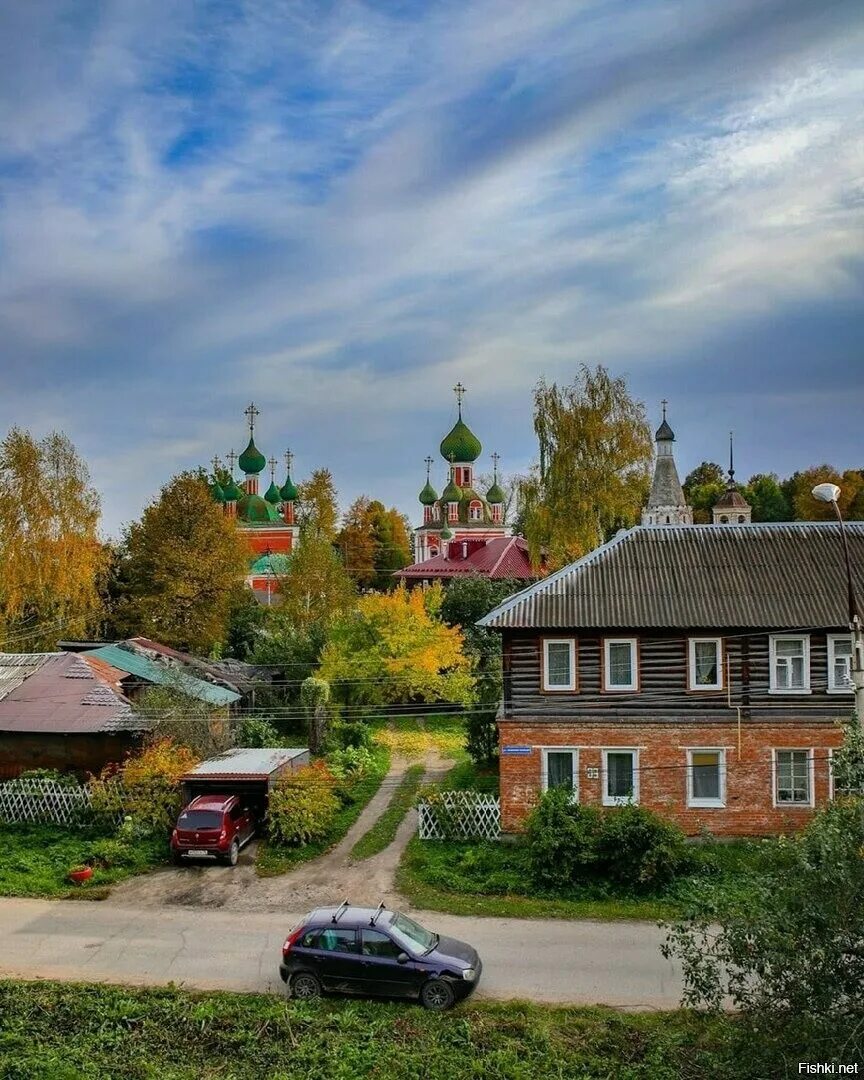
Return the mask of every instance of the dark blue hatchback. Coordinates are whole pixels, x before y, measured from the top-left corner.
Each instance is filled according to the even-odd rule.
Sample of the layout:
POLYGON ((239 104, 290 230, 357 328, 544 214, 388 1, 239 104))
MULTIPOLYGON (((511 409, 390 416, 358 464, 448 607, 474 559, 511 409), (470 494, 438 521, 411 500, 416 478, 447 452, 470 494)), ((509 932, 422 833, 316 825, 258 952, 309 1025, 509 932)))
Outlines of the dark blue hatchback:
POLYGON ((313 998, 327 991, 366 995, 417 999, 428 1009, 443 1011, 471 994, 479 981, 482 965, 476 950, 468 944, 430 932, 403 914, 386 910, 382 904, 377 909, 353 907, 346 901, 337 907, 317 909, 305 917, 284 942, 279 970, 290 994, 299 999, 313 998))

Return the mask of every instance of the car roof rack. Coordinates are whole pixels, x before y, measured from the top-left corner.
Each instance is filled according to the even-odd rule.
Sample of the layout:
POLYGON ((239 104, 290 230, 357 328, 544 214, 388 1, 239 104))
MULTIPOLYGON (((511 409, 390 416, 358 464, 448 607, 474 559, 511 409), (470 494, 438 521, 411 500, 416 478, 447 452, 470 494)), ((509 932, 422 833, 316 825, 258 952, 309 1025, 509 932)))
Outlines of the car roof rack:
POLYGON ((339 906, 331 918, 331 923, 336 924, 343 913, 349 906, 349 901, 347 897, 339 906))
POLYGON ((374 927, 376 924, 376 922, 382 912, 386 908, 383 901, 379 903, 379 904, 374 914, 370 919, 370 926, 374 927))

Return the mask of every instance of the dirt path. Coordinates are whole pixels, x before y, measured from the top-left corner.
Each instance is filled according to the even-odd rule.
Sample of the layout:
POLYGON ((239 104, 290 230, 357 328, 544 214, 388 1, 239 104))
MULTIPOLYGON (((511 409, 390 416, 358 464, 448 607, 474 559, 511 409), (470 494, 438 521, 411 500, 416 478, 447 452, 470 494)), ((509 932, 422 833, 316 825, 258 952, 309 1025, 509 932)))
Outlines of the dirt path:
MULTIPOLYGON (((352 903, 376 905, 382 900, 388 905, 399 900, 393 884, 394 874, 404 849, 416 829, 416 811, 412 809, 400 825, 394 842, 377 855, 359 862, 349 857, 353 845, 381 816, 411 761, 399 758, 394 760, 383 783, 344 838, 331 851, 279 877, 259 878, 254 871, 255 841, 244 850, 236 867, 210 865, 170 867, 130 880, 115 887, 106 903, 126 907, 188 906, 253 911, 276 909, 295 912, 339 902, 347 896, 352 903)), ((424 782, 438 779, 453 764, 433 751, 422 760, 426 770, 424 782)))

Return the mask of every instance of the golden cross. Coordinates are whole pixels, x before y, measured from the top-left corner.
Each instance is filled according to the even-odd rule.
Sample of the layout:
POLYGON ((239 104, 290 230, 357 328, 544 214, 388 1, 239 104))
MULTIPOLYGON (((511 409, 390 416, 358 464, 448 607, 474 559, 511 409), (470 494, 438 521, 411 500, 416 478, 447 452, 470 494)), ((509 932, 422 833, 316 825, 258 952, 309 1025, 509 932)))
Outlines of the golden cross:
POLYGON ((290 449, 286 449, 284 456, 287 471, 290 475, 290 472, 293 460, 293 454, 290 449))
POLYGON ((275 470, 278 463, 276 459, 272 455, 268 462, 271 472, 271 481, 275 483, 275 470))
POLYGON ((230 452, 227 454, 226 458, 228 462, 230 471, 233 479, 234 470, 234 466, 237 459, 237 455, 232 448, 230 452))
POLYGON ((427 469, 427 482, 429 482, 430 476, 430 471, 432 466, 434 462, 432 456, 428 456, 424 459, 427 469))
POLYGON ((460 380, 453 389, 457 397, 457 401, 460 419, 461 417, 461 408, 462 400, 466 392, 466 389, 460 380))
POLYGON ((500 456, 497 451, 492 453, 491 457, 493 462, 493 470, 494 478, 497 482, 497 473, 498 463, 500 460, 500 456))

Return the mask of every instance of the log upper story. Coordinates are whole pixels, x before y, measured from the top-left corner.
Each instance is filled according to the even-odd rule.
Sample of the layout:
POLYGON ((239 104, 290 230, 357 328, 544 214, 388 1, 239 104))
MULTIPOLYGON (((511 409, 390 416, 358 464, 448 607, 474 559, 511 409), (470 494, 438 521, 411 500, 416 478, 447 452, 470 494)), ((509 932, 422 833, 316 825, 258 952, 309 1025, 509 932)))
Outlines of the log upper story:
MULTIPOLYGON (((591 554, 505 601, 480 622, 502 634, 504 686, 502 719, 545 720, 727 721, 737 719, 836 721, 851 714, 851 638, 848 626, 846 561, 838 525, 832 522, 698 526, 641 526, 623 532, 591 554)), ((854 592, 864 597, 864 522, 847 524, 854 592)))
POLYGON ((503 719, 562 720, 618 718, 643 722, 670 720, 725 721, 741 719, 806 719, 832 721, 849 716, 854 701, 850 683, 851 635, 839 626, 827 632, 823 629, 794 632, 783 629, 693 628, 664 632, 636 628, 521 631, 503 631, 503 719))

